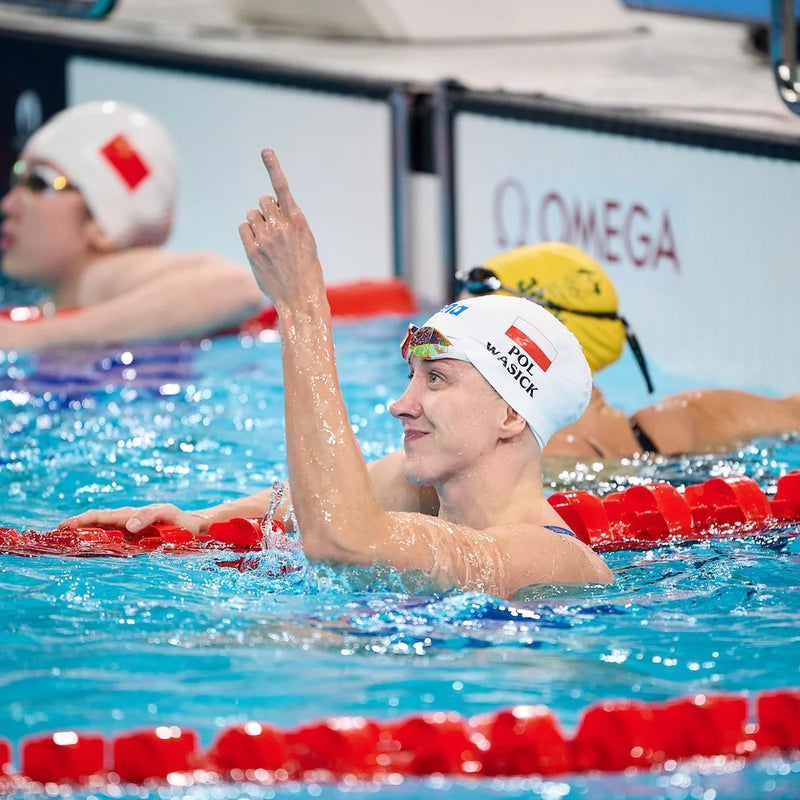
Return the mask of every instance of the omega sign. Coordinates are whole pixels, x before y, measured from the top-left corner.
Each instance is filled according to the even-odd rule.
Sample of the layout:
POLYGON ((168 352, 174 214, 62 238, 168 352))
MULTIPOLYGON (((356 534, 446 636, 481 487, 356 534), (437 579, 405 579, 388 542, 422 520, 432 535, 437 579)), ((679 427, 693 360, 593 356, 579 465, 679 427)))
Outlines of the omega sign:
POLYGON ((599 261, 608 264, 630 264, 637 268, 680 271, 680 255, 671 219, 668 210, 637 201, 583 196, 571 197, 553 188, 538 195, 530 194, 520 180, 509 178, 497 184, 494 194, 494 217, 497 244, 504 249, 529 242, 544 241, 566 241, 582 248, 599 261))

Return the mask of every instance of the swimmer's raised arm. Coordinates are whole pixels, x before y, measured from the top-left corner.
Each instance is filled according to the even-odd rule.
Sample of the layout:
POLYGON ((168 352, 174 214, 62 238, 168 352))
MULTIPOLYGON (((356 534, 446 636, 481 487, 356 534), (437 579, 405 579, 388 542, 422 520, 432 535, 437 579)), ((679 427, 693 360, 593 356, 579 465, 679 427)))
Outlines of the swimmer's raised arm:
POLYGON ((259 286, 277 307, 282 344, 288 467, 294 506, 306 553, 312 558, 368 564, 373 562, 372 540, 381 541, 388 521, 376 498, 342 398, 335 362, 330 313, 315 241, 307 221, 293 197, 274 151, 265 148, 261 153, 276 196, 261 196, 258 209, 251 209, 238 231, 259 286))

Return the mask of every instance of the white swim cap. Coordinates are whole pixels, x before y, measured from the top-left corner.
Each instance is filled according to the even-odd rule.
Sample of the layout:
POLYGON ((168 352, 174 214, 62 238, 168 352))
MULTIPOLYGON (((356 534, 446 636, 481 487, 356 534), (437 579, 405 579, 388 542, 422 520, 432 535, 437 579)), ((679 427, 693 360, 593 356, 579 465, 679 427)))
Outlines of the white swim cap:
POLYGON ((24 158, 49 162, 64 172, 66 176, 81 192, 89 209, 103 231, 119 247, 163 244, 170 234, 178 190, 178 166, 175 148, 164 126, 154 117, 140 109, 114 101, 95 101, 67 108, 55 115, 29 139, 24 148, 24 158))
POLYGON ((420 329, 412 325, 403 347, 404 359, 412 354, 429 359, 453 358, 470 362, 506 402, 525 419, 542 449, 554 432, 578 419, 587 407, 592 391, 592 374, 579 342, 573 334, 546 309, 524 298, 496 295, 486 295, 451 303, 432 316, 420 329))

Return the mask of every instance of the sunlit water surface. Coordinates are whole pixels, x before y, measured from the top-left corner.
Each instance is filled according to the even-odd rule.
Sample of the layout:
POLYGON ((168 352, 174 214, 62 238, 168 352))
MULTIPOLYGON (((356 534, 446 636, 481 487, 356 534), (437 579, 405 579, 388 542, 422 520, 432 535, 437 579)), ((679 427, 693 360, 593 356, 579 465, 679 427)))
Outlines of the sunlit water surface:
MULTIPOLYGON (((16 744, 25 735, 69 728, 108 735, 161 724, 193 728, 206 748, 223 727, 253 719, 291 728, 332 715, 361 714, 381 721, 436 708, 468 715, 524 703, 546 703, 571 734, 583 708, 600 700, 633 697, 654 702, 699 691, 756 692, 799 684, 800 541, 788 530, 607 556, 617 580, 611 588, 531 590, 514 603, 479 594, 426 595, 392 571, 331 569, 293 557, 299 569, 283 576, 266 556, 245 572, 217 565, 218 556, 151 555, 126 559, 0 556, 0 734, 16 744)), ((0 364, 2 526, 48 529, 81 508, 164 501, 193 509, 252 492, 286 478, 279 343, 269 335, 259 340, 219 339, 197 345, 120 348, 7 359, 0 364)), ((274 787, 230 785, 135 792, 136 797, 370 796, 378 790, 392 797, 652 797, 679 798, 798 797, 800 785, 796 760, 764 759, 748 764, 687 763, 670 772, 496 780, 419 779, 392 786, 291 785, 274 787)), ((407 321, 386 319, 336 327, 341 377, 354 429, 368 460, 399 447, 401 430, 386 408, 408 379, 397 348, 407 321)), ((800 465, 800 440, 786 437, 756 442, 725 455, 550 467, 546 479, 553 490, 576 486, 601 493, 654 478, 681 485, 727 474, 751 475, 769 492, 783 473, 800 465)), ((625 362, 601 378, 608 397, 632 411, 640 399, 626 390, 640 379, 625 362)), ((655 370, 660 395, 688 385, 655 370)))

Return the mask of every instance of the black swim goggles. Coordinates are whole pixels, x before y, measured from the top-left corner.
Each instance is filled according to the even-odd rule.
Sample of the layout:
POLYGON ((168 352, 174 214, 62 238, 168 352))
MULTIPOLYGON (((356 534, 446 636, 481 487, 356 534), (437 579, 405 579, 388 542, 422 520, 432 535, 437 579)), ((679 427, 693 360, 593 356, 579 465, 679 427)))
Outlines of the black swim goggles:
POLYGON ((456 289, 457 294, 464 290, 473 295, 479 296, 501 291, 529 300, 553 312, 566 312, 587 317, 620 321, 624 327, 626 339, 643 376, 649 393, 653 393, 654 388, 644 354, 636 336, 626 319, 616 312, 596 312, 574 309, 525 293, 503 284, 493 271, 483 266, 478 266, 470 269, 457 271, 455 277, 457 282, 456 289))

